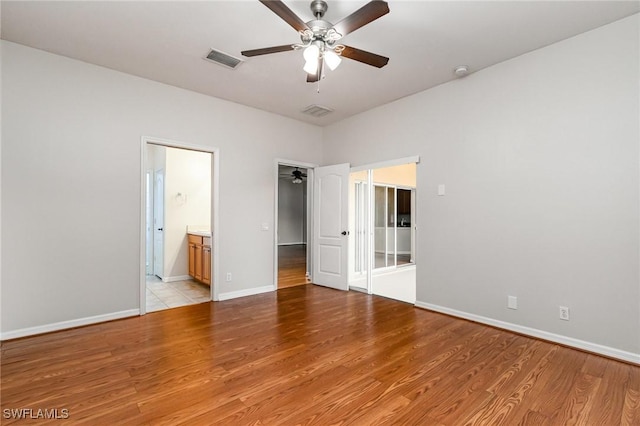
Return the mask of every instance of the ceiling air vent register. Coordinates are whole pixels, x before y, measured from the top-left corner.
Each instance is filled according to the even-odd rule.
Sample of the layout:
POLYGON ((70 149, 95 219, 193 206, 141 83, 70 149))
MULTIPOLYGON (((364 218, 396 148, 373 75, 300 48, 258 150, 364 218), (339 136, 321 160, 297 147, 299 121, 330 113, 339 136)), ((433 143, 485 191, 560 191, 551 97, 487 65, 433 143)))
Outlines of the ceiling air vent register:
POLYGON ((211 50, 205 59, 228 68, 234 69, 238 66, 243 62, 241 59, 237 58, 220 51, 213 49, 211 50))
POLYGON ((302 113, 313 116, 314 117, 322 117, 332 112, 333 112, 333 110, 329 108, 323 106, 317 105, 311 105, 302 110, 302 113))

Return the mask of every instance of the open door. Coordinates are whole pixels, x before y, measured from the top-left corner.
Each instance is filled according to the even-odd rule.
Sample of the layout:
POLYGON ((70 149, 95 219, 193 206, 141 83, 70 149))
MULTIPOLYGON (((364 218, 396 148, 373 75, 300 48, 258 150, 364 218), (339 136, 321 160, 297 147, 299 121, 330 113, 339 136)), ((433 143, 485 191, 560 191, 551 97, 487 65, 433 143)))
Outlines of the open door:
POLYGON ((330 166, 314 168, 314 232, 313 245, 314 249, 313 276, 313 283, 341 290, 348 290, 348 182, 350 170, 349 163, 330 166))
POLYGON ((164 276, 164 170, 158 170, 155 175, 154 194, 154 205, 153 212, 154 216, 153 220, 154 226, 153 236, 154 252, 154 265, 153 270, 155 275, 162 279, 164 276))

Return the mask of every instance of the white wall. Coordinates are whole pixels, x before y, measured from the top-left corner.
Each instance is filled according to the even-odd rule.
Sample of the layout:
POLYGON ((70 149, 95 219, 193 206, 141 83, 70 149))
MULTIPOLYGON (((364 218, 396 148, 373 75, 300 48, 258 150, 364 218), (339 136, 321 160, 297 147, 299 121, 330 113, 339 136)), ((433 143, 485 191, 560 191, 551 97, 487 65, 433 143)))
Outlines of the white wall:
POLYGON ((291 178, 279 178, 278 205, 278 244, 297 244, 306 243, 306 198, 305 194, 306 190, 306 181, 301 184, 292 184, 291 178))
POLYGON ((457 313, 561 336, 606 347, 608 351, 640 362, 639 191, 639 46, 638 14, 604 27, 524 55, 457 80, 348 119, 324 129, 324 164, 348 162, 359 165, 420 154, 417 176, 418 195, 417 302, 457 313), (558 305, 571 307, 571 321, 558 320, 558 305), (506 309, 507 295, 518 296, 519 310, 506 309), (437 197, 437 184, 446 184, 447 196, 437 197))
POLYGON ((2 40, 2 266, 2 333, 5 338, 59 322, 106 318, 134 312, 139 306, 141 160, 141 136, 149 136, 220 149, 220 256, 219 273, 233 273, 233 282, 218 282, 221 295, 273 285, 274 158, 285 158, 312 163, 320 163, 322 134, 320 128, 272 114, 11 43, 2 40), (269 231, 261 231, 261 223, 269 224, 269 231))

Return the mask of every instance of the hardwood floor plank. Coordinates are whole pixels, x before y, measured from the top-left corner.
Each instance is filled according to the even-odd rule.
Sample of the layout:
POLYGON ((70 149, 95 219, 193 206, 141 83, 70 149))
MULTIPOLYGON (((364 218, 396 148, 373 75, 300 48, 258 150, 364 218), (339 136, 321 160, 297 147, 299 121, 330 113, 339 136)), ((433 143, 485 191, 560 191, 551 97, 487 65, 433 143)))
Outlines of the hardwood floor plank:
POLYGON ((640 391, 633 389, 628 389, 626 393, 625 400, 621 416, 620 425, 640 425, 640 391))
MULTIPOLYGON (((37 422, 41 424, 102 425, 184 425, 415 424, 434 426, 473 425, 640 425, 640 367, 635 366, 429 311, 389 299, 355 292, 343 292, 307 284, 245 298, 178 308, 137 317, 1 343, 1 409, 69 409, 70 419, 37 422)), ((2 425, 32 424, 27 420, 2 418, 2 425)))
POLYGON ((583 374, 578 369, 573 369, 565 374, 557 375, 557 371, 561 370, 562 363, 572 363, 575 367, 579 367, 583 364, 586 354, 581 352, 571 350, 567 351, 566 348, 558 346, 557 351, 551 361, 549 368, 545 369, 540 376, 535 387, 531 389, 529 396, 534 403, 530 404, 517 406, 506 418, 507 422, 515 423, 530 415, 529 411, 535 411, 548 419, 552 419, 556 416, 558 411, 566 403, 571 389, 571 385, 578 376, 583 374))
MULTIPOLYGON (((604 377, 598 389, 597 396, 593 404, 590 420, 597 424, 619 424, 622 415, 629 383, 629 365, 618 362, 612 361, 607 363, 607 367, 604 373, 604 377)), ((633 367, 634 370, 639 367, 633 367)))
POLYGON ((306 285, 308 281, 306 275, 307 270, 306 263, 306 244, 298 244, 294 245, 282 245, 278 246, 278 288, 280 289, 302 285, 306 285))
POLYGON ((553 419, 567 425, 578 425, 585 424, 586 418, 587 420, 602 379, 587 374, 583 374, 575 379, 571 391, 561 411, 557 412, 553 419))
POLYGON ((537 364, 528 370, 526 376, 517 385, 510 394, 504 393, 507 388, 503 388, 491 399, 475 413, 466 419, 464 425, 489 424, 509 424, 506 420, 509 416, 525 399, 534 387, 540 387, 540 378, 550 365, 550 362, 558 348, 557 346, 553 346, 544 352, 544 356, 537 362, 537 364))
POLYGON ((540 413, 536 411, 531 410, 527 410, 522 419, 518 422, 518 426, 548 426, 552 424, 549 418, 540 413))
POLYGON ((487 391, 498 394, 508 394, 512 392, 515 386, 519 384, 520 380, 530 372, 531 365, 534 365, 547 354, 550 348, 544 342, 538 341, 532 341, 530 346, 525 351, 513 364, 504 369, 494 382, 487 388, 487 391))

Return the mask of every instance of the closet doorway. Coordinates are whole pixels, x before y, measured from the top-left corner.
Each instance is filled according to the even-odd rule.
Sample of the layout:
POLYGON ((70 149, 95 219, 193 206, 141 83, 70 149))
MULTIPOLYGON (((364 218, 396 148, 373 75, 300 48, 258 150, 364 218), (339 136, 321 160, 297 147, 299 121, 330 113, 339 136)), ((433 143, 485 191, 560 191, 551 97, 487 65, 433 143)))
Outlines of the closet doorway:
POLYGON ((278 162, 277 167, 277 205, 276 218, 277 222, 276 233, 276 285, 277 289, 310 284, 310 255, 309 246, 310 224, 309 202, 310 188, 310 176, 313 171, 307 164, 283 163, 278 162))

